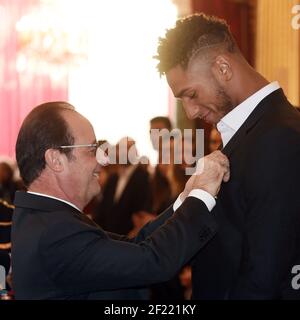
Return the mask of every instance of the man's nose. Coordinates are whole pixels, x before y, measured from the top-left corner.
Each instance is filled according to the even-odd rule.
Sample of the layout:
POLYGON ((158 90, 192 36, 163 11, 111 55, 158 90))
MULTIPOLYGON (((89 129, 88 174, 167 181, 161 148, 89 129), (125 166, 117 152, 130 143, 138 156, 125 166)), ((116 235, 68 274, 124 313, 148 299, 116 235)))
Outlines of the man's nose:
POLYGON ((192 104, 186 101, 182 100, 183 106, 183 107, 188 118, 189 119, 191 120, 196 118, 198 114, 199 110, 198 106, 194 104, 192 104))
POLYGON ((97 148, 96 155, 96 160, 98 164, 98 165, 105 166, 109 164, 109 158, 107 154, 106 156, 106 154, 101 148, 97 148))

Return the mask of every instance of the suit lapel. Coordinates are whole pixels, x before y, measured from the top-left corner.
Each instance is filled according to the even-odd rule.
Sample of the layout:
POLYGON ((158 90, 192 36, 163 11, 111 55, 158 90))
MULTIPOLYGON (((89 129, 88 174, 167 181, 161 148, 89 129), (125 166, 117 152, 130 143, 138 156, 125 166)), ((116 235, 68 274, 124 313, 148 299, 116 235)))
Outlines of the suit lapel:
POLYGON ((241 144, 245 137, 256 125, 267 111, 271 111, 272 107, 279 102, 286 100, 282 89, 277 89, 261 101, 250 115, 239 129, 227 144, 222 150, 223 154, 224 153, 228 158, 236 148, 241 144))

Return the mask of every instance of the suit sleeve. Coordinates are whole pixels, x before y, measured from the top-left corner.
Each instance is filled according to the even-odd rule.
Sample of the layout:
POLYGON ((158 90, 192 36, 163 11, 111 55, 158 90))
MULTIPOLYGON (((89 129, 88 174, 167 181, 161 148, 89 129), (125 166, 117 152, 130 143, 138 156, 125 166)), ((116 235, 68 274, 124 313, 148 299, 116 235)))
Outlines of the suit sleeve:
POLYGON ((157 229, 165 223, 173 214, 174 213, 173 208, 173 204, 162 213, 154 220, 150 222, 147 223, 139 232, 136 237, 132 238, 129 238, 126 236, 113 233, 107 232, 107 234, 111 239, 123 241, 128 241, 138 243, 145 240, 148 237, 157 229))
POLYGON ((243 250, 244 254, 240 268, 240 275, 230 293, 229 299, 280 299, 280 293, 284 284, 290 287, 292 263, 297 250, 295 246, 300 228, 300 202, 299 191, 300 171, 299 167, 300 159, 300 134, 286 129, 273 132, 262 138, 255 150, 251 150, 251 155, 246 168, 247 172, 245 182, 246 198, 248 210, 245 214, 245 227, 244 233, 246 246, 243 250))
POLYGON ((214 219, 203 202, 194 198, 188 198, 167 222, 155 231, 146 239, 139 244, 109 239, 102 230, 82 223, 75 222, 56 224, 48 228, 39 243, 39 251, 42 265, 52 281, 66 294, 82 293, 103 290, 109 290, 149 285, 153 283, 160 282, 170 279, 187 261, 213 237, 217 230, 214 219))

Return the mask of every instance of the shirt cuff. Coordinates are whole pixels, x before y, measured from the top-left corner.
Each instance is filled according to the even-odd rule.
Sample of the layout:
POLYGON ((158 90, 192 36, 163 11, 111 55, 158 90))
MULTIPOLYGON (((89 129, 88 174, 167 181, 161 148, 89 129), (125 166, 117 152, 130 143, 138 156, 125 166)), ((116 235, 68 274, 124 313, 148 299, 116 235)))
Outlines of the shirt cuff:
POLYGON ((181 193, 176 200, 173 205, 173 210, 175 211, 180 207, 183 202, 184 201, 181 201, 180 197, 182 193, 181 193))
MULTIPOLYGON (((193 189, 189 194, 188 196, 190 196, 198 198, 198 199, 203 201, 207 207, 210 212, 214 207, 216 203, 215 199, 212 195, 205 191, 201 189, 193 189)), ((173 210, 175 211, 180 207, 183 202, 180 198, 181 194, 180 194, 173 205, 173 210)))
POLYGON ((198 199, 203 201, 207 207, 210 212, 214 207, 216 205, 216 201, 214 197, 209 193, 201 189, 193 189, 189 194, 188 196, 190 196, 198 198, 198 199))

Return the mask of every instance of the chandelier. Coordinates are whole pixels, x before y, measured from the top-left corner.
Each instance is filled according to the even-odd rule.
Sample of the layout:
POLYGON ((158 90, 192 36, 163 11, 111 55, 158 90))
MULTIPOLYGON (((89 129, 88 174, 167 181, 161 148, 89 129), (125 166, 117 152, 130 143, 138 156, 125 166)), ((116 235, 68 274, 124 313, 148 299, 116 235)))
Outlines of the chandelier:
POLYGON ((88 49, 87 32, 84 27, 79 25, 76 15, 72 11, 72 6, 67 12, 61 4, 65 0, 55 1, 44 0, 30 12, 20 18, 16 25, 18 44, 16 67, 19 73, 26 72, 44 75, 48 75, 55 79, 59 79, 65 76, 74 68, 78 67, 87 61, 87 53, 88 49))

